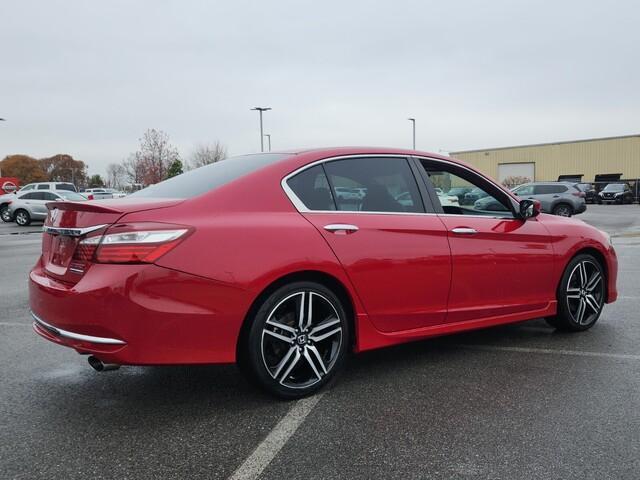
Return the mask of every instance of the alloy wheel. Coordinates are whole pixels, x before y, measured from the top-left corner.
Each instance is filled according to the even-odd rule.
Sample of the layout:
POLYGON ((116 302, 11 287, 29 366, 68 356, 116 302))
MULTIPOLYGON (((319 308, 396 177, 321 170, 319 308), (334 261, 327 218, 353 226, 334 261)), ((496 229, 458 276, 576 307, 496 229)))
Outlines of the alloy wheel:
POLYGON ((591 261, 585 260, 578 263, 571 272, 567 286, 566 293, 567 306, 573 320, 580 325, 588 325, 597 319, 603 306, 604 296, 604 289, 603 276, 599 267, 591 261))
POLYGON ((0 212, 0 216, 2 220, 2 221, 7 222, 7 223, 11 221, 11 215, 9 211, 8 207, 4 207, 0 212))
POLYGON ((16 223, 21 226, 26 225, 28 222, 28 217, 26 213, 21 211, 16 214, 16 223))
POLYGON ((563 205, 561 205, 557 207, 556 206, 555 215, 559 216, 568 217, 572 216, 571 215, 571 209, 567 206, 563 205))
POLYGON ((289 295, 277 304, 269 314, 262 330, 261 345, 261 352, 264 365, 271 377, 285 387, 301 389, 310 387, 319 382, 332 370, 338 358, 343 337, 342 322, 336 308, 328 298, 314 291, 304 290, 289 295))

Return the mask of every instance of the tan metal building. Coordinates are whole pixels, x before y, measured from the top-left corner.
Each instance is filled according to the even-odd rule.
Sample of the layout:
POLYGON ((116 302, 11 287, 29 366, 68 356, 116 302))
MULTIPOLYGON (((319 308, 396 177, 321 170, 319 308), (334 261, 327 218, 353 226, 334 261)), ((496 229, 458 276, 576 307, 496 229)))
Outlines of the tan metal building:
POLYGON ((558 180, 561 175, 582 175, 582 180, 589 182, 596 180, 596 175, 609 174, 622 174, 621 179, 633 179, 640 178, 640 134, 633 135, 539 144, 466 151, 450 152, 450 156, 457 158, 471 164, 486 174, 501 182, 510 177, 523 177, 533 181, 547 181, 558 180))

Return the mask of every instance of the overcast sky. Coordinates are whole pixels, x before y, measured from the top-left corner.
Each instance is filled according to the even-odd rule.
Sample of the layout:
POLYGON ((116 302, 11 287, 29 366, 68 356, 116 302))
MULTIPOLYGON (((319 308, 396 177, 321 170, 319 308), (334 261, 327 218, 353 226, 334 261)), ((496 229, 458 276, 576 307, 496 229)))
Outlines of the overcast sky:
POLYGON ((147 128, 164 129, 186 159, 196 144, 220 140, 232 155, 260 150, 257 113, 248 110, 255 105, 273 107, 265 116, 265 133, 271 133, 274 149, 337 145, 411 146, 410 116, 417 119, 417 148, 424 150, 456 150, 640 133, 640 4, 636 1, 370 1, 134 1, 49 1, 3 0, 0 4, 0 118, 0 155, 23 153, 39 157, 65 152, 88 163, 90 173, 103 173, 107 163, 120 161, 137 148, 138 139, 147 128))

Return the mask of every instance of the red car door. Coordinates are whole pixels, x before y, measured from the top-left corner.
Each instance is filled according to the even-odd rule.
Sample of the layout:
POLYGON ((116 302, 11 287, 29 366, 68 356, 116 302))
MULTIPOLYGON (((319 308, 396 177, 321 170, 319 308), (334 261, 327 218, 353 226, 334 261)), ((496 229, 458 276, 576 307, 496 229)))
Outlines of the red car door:
MULTIPOLYGON (((288 184, 299 202, 295 202, 301 212, 322 234, 347 272, 373 324, 380 330, 386 332, 399 331, 444 323, 451 276, 451 262, 446 230, 441 220, 435 215, 426 213, 424 204, 410 164, 405 157, 377 157, 332 160, 305 170, 289 179, 288 184)), ((431 207, 427 197, 427 209, 431 207)))
POLYGON ((452 283, 448 306, 447 322, 456 322, 493 317, 516 315, 520 313, 537 311, 544 312, 555 298, 556 285, 552 281, 554 257, 549 235, 539 218, 524 219, 516 218, 513 212, 514 204, 508 195, 491 182, 469 169, 448 162, 432 160, 422 160, 432 197, 438 200, 437 208, 441 208, 440 217, 447 230, 452 256, 452 283), (435 185, 445 191, 452 186, 461 187, 467 186, 479 188, 487 194, 468 206, 462 198, 457 199, 435 194, 435 185))

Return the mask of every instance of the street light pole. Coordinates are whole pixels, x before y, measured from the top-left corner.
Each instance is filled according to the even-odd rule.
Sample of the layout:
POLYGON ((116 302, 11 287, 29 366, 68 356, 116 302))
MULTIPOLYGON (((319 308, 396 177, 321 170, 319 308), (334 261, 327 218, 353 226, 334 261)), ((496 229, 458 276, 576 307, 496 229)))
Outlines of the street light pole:
POLYGON ((268 151, 271 152, 271 134, 264 134, 265 137, 267 137, 268 143, 268 151))
POLYGON ((412 126, 413 148, 415 151, 416 145, 416 133, 415 118, 408 118, 408 120, 412 122, 412 126))
POLYGON ((271 108, 269 107, 255 107, 250 110, 255 110, 259 112, 260 126, 260 134, 261 152, 264 152, 264 145, 263 124, 263 112, 271 110, 271 108))

